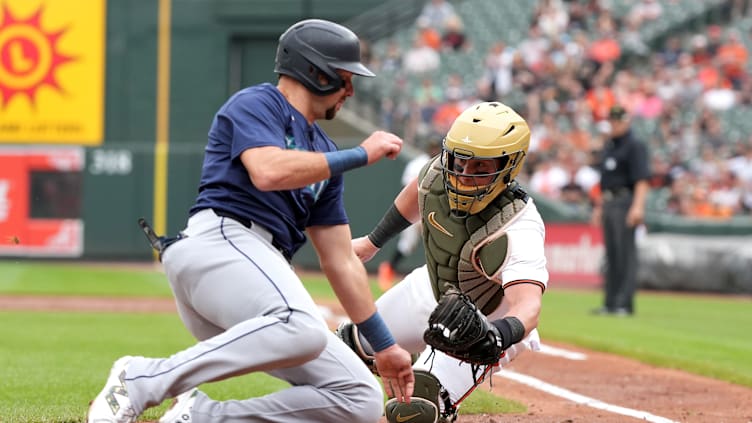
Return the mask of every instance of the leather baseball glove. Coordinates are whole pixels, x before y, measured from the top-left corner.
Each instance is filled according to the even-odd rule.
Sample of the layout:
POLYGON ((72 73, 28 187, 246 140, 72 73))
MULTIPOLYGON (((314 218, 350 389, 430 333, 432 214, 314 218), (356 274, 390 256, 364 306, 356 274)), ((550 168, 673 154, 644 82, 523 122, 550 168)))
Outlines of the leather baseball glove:
POLYGON ((493 365, 497 363, 504 352, 502 348, 503 340, 497 328, 484 316, 467 295, 457 291, 449 291, 440 298, 437 306, 430 316, 428 328, 424 333, 424 341, 434 348, 462 361, 477 365, 493 365))

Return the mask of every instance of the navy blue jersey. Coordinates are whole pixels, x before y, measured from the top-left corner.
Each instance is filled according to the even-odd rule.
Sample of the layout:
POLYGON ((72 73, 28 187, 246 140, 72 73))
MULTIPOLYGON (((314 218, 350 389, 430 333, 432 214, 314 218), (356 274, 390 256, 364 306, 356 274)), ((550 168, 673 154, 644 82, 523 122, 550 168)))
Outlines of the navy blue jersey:
POLYGON ((275 245, 291 257, 306 241, 304 231, 307 226, 348 224, 343 202, 343 179, 342 174, 296 190, 262 192, 254 186, 247 171, 240 160, 241 153, 249 148, 272 146, 288 149, 322 152, 337 151, 337 146, 317 124, 309 125, 303 115, 290 105, 274 85, 265 83, 241 90, 230 98, 219 110, 215 116, 209 132, 196 204, 190 210, 191 215, 205 208, 217 208, 260 224, 272 233, 275 245))

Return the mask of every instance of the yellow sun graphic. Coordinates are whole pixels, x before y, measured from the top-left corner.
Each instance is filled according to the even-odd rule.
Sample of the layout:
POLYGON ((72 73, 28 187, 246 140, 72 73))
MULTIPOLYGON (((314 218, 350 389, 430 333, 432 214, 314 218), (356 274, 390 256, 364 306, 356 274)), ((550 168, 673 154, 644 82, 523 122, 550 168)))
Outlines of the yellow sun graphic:
POLYGON ((62 93, 63 89, 58 83, 55 77, 56 70, 62 65, 76 58, 62 54, 58 49, 57 43, 66 30, 46 31, 41 27, 42 6, 30 16, 24 19, 20 19, 12 14, 8 6, 3 4, 3 18, 0 24, 0 108, 5 109, 13 98, 20 95, 25 96, 30 102, 33 107, 35 103, 35 95, 42 86, 48 86, 62 93))

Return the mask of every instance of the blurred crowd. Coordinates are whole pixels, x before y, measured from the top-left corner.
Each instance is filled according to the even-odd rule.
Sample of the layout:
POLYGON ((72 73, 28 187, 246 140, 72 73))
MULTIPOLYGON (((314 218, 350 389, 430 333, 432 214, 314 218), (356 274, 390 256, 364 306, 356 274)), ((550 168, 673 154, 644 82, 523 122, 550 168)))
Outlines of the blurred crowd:
MULTIPOLYGON (((735 108, 752 108, 752 80, 749 76, 747 34, 730 24, 713 24, 660 38, 659 44, 648 45, 641 32, 642 27, 662 18, 666 7, 682 7, 680 0, 634 0, 626 13, 616 17, 608 0, 542 0, 537 3, 526 36, 516 44, 501 39, 484 49, 485 63, 469 63, 474 69, 483 65, 482 75, 474 81, 466 81, 463 74, 450 74, 445 82, 436 80, 436 71, 451 54, 478 48, 464 30, 464 21, 448 0, 428 0, 415 22, 415 38, 405 51, 395 40, 390 40, 383 54, 377 56, 364 46, 371 67, 397 75, 394 91, 404 95, 384 95, 380 109, 381 125, 404 136, 406 140, 420 147, 441 138, 460 111, 474 102, 497 100, 513 105, 525 116, 533 131, 525 174, 519 178, 531 190, 585 212, 589 209, 600 176, 592 167, 609 132, 607 112, 615 103, 625 107, 641 130, 638 134, 650 147, 653 174, 652 209, 679 215, 718 219, 752 214, 752 134, 730 139, 725 114, 735 108)), ((752 16, 749 0, 727 1, 723 15, 730 23, 752 16)))

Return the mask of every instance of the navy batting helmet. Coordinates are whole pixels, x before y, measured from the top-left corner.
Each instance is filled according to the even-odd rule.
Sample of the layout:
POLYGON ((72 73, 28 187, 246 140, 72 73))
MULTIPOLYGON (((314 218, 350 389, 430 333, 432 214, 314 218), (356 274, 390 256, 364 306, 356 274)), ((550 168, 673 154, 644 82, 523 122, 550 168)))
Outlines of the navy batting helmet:
POLYGON ((343 26, 330 21, 315 19, 309 19, 298 22, 286 30, 280 37, 275 60, 275 72, 292 77, 300 82, 310 91, 321 96, 331 94, 342 88, 344 83, 341 77, 335 72, 338 68, 358 75, 371 77, 375 75, 360 62, 360 43, 358 37, 350 30, 343 26), (319 75, 325 76, 328 83, 324 84, 320 81, 319 75))

